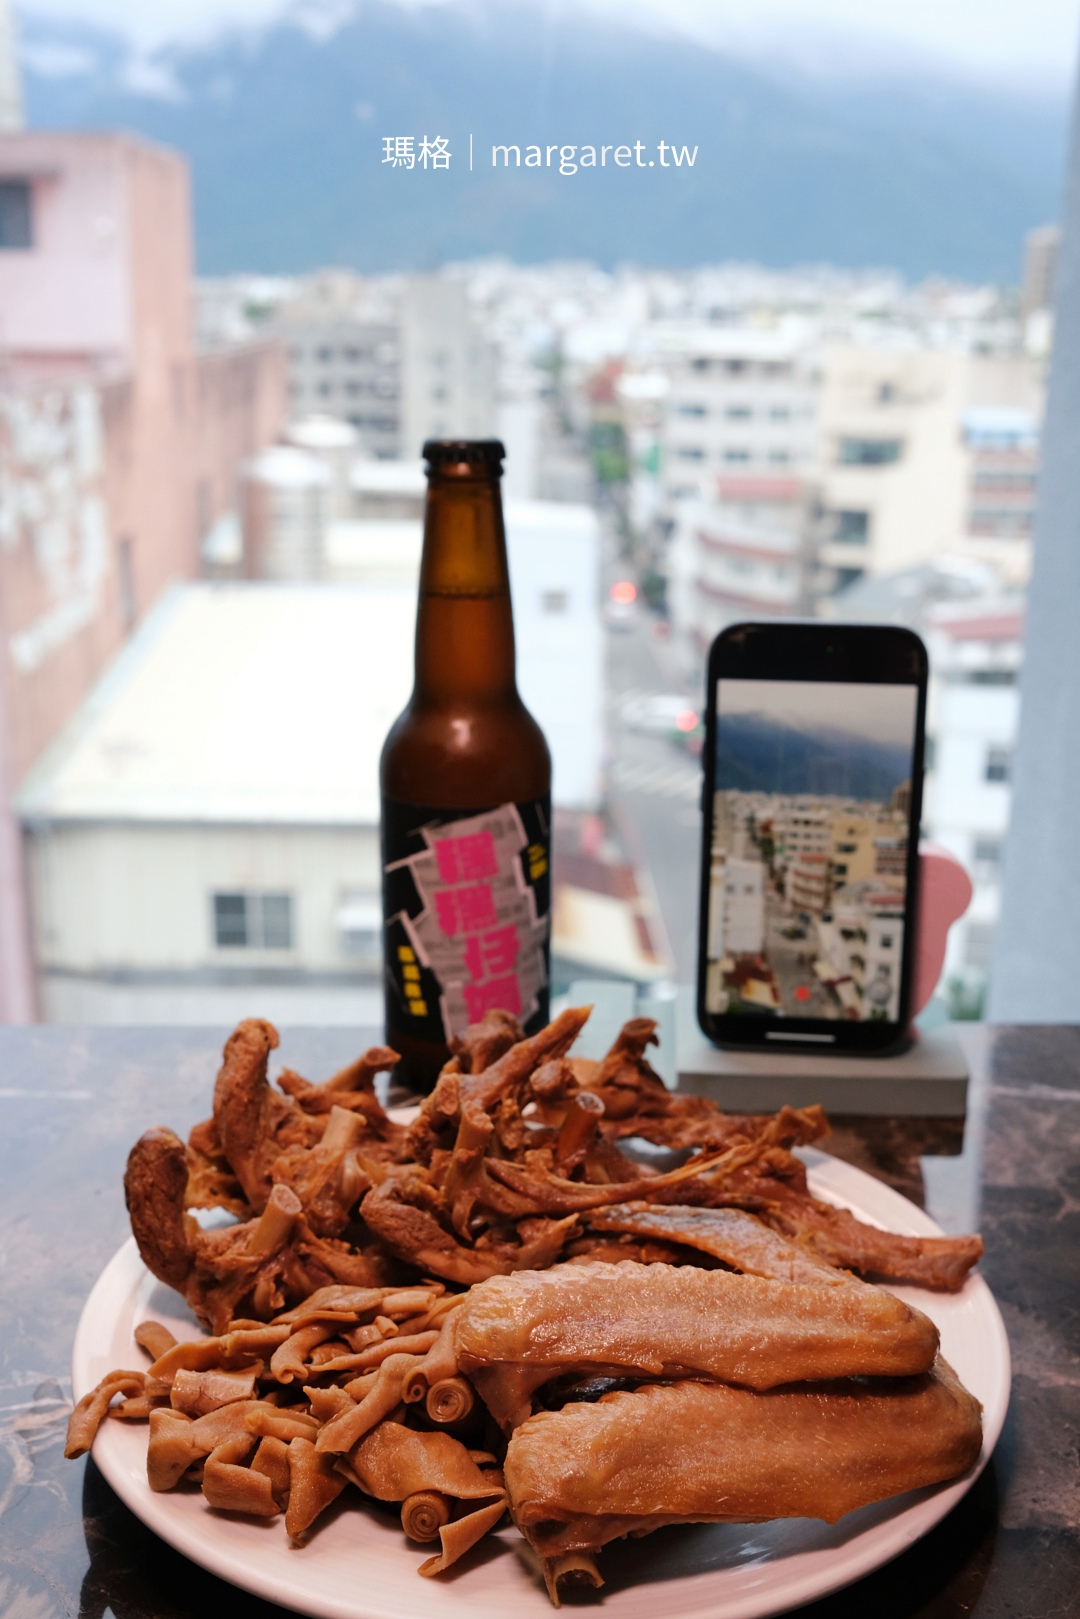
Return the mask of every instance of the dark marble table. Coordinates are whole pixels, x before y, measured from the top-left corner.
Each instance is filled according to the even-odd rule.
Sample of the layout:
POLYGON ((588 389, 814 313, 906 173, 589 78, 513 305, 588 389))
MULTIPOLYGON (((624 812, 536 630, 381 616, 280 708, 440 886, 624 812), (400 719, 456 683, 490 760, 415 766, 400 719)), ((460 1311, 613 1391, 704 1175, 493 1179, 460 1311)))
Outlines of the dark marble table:
MULTIPOLYGON (((223 1030, 0 1029, 0 1610, 1 1619, 185 1619, 227 1612, 234 1619, 268 1619, 283 1611, 225 1586, 159 1541, 122 1505, 90 1460, 64 1462, 63 1435, 70 1402, 69 1363, 74 1328, 90 1283, 127 1234, 120 1175, 129 1144, 148 1123, 165 1122, 183 1132, 206 1112, 223 1030)), ((983 1271, 1000 1304, 1011 1341, 1015 1374, 1009 1418, 992 1464, 966 1498, 938 1528, 887 1568, 801 1612, 804 1619, 960 1619, 1062 1619, 1080 1612, 1080 1028, 969 1028, 963 1034, 974 1072, 968 1121, 838 1120, 834 1150, 916 1196, 948 1230, 981 1229, 988 1245, 983 1271)), ((370 1031, 297 1030, 286 1042, 289 1065, 321 1079, 371 1038, 370 1031)))

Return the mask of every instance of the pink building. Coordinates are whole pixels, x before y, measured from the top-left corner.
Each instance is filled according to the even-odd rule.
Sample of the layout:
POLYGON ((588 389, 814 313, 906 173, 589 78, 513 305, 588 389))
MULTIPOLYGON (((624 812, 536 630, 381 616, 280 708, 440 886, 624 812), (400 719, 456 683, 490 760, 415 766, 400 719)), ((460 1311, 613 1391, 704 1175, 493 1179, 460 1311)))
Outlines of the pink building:
POLYGON ((200 356, 194 351, 191 314, 192 248, 188 170, 181 156, 130 136, 13 131, 0 134, 0 1019, 19 1022, 34 1015, 20 839, 9 805, 13 787, 69 718, 135 625, 172 579, 198 577, 202 542, 220 516, 237 508, 239 464, 278 436, 285 418, 284 354, 276 345, 260 344, 200 356))

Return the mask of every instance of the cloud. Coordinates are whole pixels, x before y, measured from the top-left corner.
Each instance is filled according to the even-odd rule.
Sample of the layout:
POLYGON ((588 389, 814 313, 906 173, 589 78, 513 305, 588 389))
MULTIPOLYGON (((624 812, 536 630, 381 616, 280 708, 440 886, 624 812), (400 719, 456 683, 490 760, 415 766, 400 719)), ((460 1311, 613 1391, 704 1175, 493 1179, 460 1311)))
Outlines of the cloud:
POLYGON ((124 88, 134 95, 179 104, 187 101, 187 93, 167 65, 141 56, 134 56, 124 66, 121 73, 121 82, 124 88))
POLYGON ((21 45, 20 58, 23 66, 38 77, 57 80, 79 77, 91 74, 98 69, 98 59, 92 51, 70 45, 26 42, 21 45))
MULTIPOLYGON (((654 0, 532 0, 494 0, 504 10, 509 4, 540 6, 551 27, 573 26, 576 5, 584 4, 612 21, 662 33, 678 33, 778 68, 788 65, 828 76, 924 71, 945 72, 1015 84, 1063 84, 1074 69, 1080 0, 934 0, 798 0, 654 0)), ((361 0, 140 0, 136 7, 128 0, 21 0, 25 15, 58 16, 108 26, 147 47, 171 41, 207 38, 231 29, 259 28, 288 16, 316 38, 331 38, 352 16, 361 0)), ((395 0, 411 9, 454 0, 395 0)), ((470 6, 477 0, 456 0, 470 6)))

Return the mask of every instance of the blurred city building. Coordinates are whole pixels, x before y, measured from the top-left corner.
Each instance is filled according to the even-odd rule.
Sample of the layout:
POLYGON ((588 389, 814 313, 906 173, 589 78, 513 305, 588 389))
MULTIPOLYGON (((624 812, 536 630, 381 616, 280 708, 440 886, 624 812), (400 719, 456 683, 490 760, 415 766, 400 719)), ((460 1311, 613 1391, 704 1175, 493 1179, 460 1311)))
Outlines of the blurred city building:
MULTIPOLYGON (((269 326, 288 347, 289 395, 293 416, 334 416, 353 426, 365 456, 388 459, 417 456, 426 437, 491 437, 496 432, 498 378, 494 349, 471 315, 465 283, 455 278, 436 274, 365 279, 345 270, 318 272, 282 290, 267 314, 269 326)), ((231 316, 219 282, 208 285, 206 323, 233 330, 251 304, 249 278, 237 280, 231 316)))
POLYGON ((624 399, 644 402, 657 395, 657 477, 652 489, 639 477, 636 504, 642 515, 651 505, 654 522, 665 534, 664 568, 671 622, 696 650, 704 649, 723 626, 741 617, 784 617, 807 607, 808 524, 811 490, 806 477, 816 465, 819 370, 811 328, 794 316, 771 326, 656 323, 644 348, 652 374, 665 384, 658 388, 647 372, 624 376, 620 391, 624 399))
POLYGON ((1048 224, 1030 231, 1025 237, 1020 305, 1025 345, 1030 353, 1044 356, 1049 352, 1052 337, 1055 284, 1061 245, 1061 227, 1056 224, 1048 224))
MULTIPOLYGON (((974 896, 967 913, 950 931, 943 977, 946 1000, 956 1015, 980 1015, 985 997, 1000 898, 1002 852, 1009 814, 1011 767, 1019 716, 1024 601, 1019 589, 1004 589, 998 572, 987 564, 961 556, 945 557, 896 574, 866 579, 844 594, 835 610, 856 621, 902 623, 922 634, 930 655, 926 767, 922 819, 924 835, 952 852, 972 877, 974 896)), ((884 866, 879 854, 877 872, 888 870, 887 853, 884 866)))
POLYGON ((239 465, 278 434, 284 417, 284 362, 279 348, 263 341, 200 355, 194 346, 191 315, 192 252, 187 167, 179 155, 128 136, 16 131, 0 134, 0 631, 4 664, 0 693, 0 804, 7 819, 0 902, 7 909, 1 930, 0 1017, 32 1016, 18 843, 7 808, 15 784, 66 722, 142 616, 174 578, 198 577, 202 542, 237 508, 239 465))
POLYGON ((818 548, 822 594, 842 589, 867 573, 889 573, 952 548, 963 531, 965 510, 965 460, 958 428, 965 404, 965 357, 957 352, 916 349, 901 351, 844 347, 826 352, 821 400, 820 506, 818 548))
MULTIPOLYGON (((23 784, 18 801, 30 852, 38 987, 44 1016, 56 1021, 215 1022, 249 1014, 254 1001, 266 1015, 297 1023, 377 1021, 382 1007, 378 764, 383 738, 411 691, 416 574, 389 582, 177 585, 142 626, 71 725, 23 784)), ((508 526, 521 690, 553 747, 555 802, 571 817, 595 813, 600 788, 602 691, 595 515, 587 509, 510 505, 508 526)), ((664 972, 664 960, 641 929, 642 900, 624 863, 588 861, 579 847, 569 882, 555 881, 560 934, 569 963, 648 979, 664 972)))
MULTIPOLYGON (((245 275, 197 282, 192 319, 185 171, 171 153, 122 137, 25 135, 0 135, 0 525, 0 607, 8 652, 0 695, 5 800, 172 579, 209 578, 235 589, 414 591, 425 485, 418 452, 425 436, 499 434, 509 448, 504 486, 524 694, 553 740, 567 853, 593 873, 559 902, 566 961, 647 978, 667 956, 649 914, 648 878, 615 842, 600 856, 591 847, 605 760, 599 573, 636 580, 639 595, 617 627, 656 625, 673 713, 697 690, 704 647, 734 619, 813 613, 902 619, 928 635, 935 650, 934 746, 944 762, 965 736, 961 686, 1015 698, 997 674, 968 678, 957 672, 975 644, 991 672, 1000 642, 948 638, 938 617, 1018 614, 1030 564, 1053 275, 1053 230, 1032 233, 1022 292, 820 267, 781 273, 738 264, 679 271, 482 260, 427 274, 359 275, 343 267, 288 277, 245 275)), ((930 828, 972 867, 978 894, 968 922, 991 924, 989 825, 951 767, 943 774, 930 828)), ((813 900, 821 857, 855 892, 888 876, 867 827, 841 836, 830 823, 793 855, 792 883, 813 900)), ((611 772, 606 799, 618 810, 622 781, 648 780, 688 803, 696 791, 683 733, 627 743, 643 760, 611 772)), ((606 676, 628 699, 656 689, 640 655, 613 651, 606 676)), ((974 994, 980 945, 956 929, 950 974, 974 994)), ((251 932, 275 933, 282 911, 253 888, 251 932)), ((346 871, 341 906, 359 927, 371 895, 346 871)), ((18 863, 19 830, 7 819, 0 860, 18 863)), ((27 919, 8 916, 4 959, 27 919)), ((983 738, 1009 732, 1003 705, 983 738)))
POLYGON ((1033 408, 1017 405, 970 409, 964 413, 962 427, 968 462, 966 530, 958 550, 991 564, 1005 582, 1021 587, 1026 585, 1030 573, 1039 463, 1039 417, 1033 408))
POLYGON ((1024 620, 1022 599, 991 597, 937 608, 927 622, 925 633, 933 668, 928 709, 928 735, 931 750, 924 795, 924 823, 929 837, 957 856, 973 880, 974 894, 970 909, 950 933, 943 977, 953 1009, 966 1015, 982 1015, 1001 900, 1002 858, 1010 811, 1012 763, 1019 722, 1020 694, 1018 683, 1022 656, 1024 620))
POLYGON ((290 408, 294 416, 333 415, 351 423, 368 455, 394 457, 402 453, 402 362, 399 298, 389 291, 371 292, 360 278, 343 271, 305 278, 295 296, 279 306, 271 326, 288 346, 290 408))

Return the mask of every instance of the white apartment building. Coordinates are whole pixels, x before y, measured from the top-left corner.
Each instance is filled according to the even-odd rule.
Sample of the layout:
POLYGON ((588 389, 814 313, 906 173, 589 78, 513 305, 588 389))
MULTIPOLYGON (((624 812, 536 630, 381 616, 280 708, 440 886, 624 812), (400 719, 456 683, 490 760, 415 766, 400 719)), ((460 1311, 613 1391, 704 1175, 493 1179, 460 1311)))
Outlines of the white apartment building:
POLYGON ((855 976, 861 999, 864 1017, 874 1016, 895 1021, 898 1015, 904 928, 902 909, 898 901, 890 904, 887 899, 881 902, 877 911, 871 910, 866 918, 862 968, 855 976))
POLYGON ((1017 683, 1022 655, 1023 614, 1018 598, 938 609, 927 631, 932 670, 927 723, 929 765, 925 781, 923 817, 929 838, 945 847, 965 866, 975 886, 970 910, 950 931, 944 971, 944 980, 957 979, 977 994, 985 986, 991 963, 994 931, 1000 909, 1002 852, 1009 817, 1011 760, 1018 726, 1020 695, 1017 683))
POLYGON ((719 477, 716 498, 707 502, 680 501, 674 508, 675 518, 667 553, 668 605, 673 621, 700 653, 725 626, 741 619, 793 616, 805 610, 807 594, 806 522, 809 506, 808 486, 798 477, 719 477))
POLYGON ((790 319, 772 327, 657 324, 649 332, 649 362, 668 376, 669 385, 662 412, 663 486, 668 502, 717 499, 717 478, 747 475, 774 477, 806 471, 815 461, 818 373, 811 331, 803 323, 790 319))
POLYGON ((465 284, 442 275, 410 276, 405 283, 401 305, 401 397, 399 454, 407 458, 419 455, 425 439, 450 437, 481 438, 496 437, 498 423, 496 354, 471 318, 465 284))
POLYGON ((876 1017, 896 1020, 898 1009, 904 934, 902 894, 864 880, 837 889, 833 897, 830 920, 817 919, 816 930, 819 952, 816 974, 833 989, 842 1006, 864 1018, 876 1017))
POLYGON ((381 1004, 378 921, 380 888, 378 759, 384 735, 409 695, 414 598, 406 590, 296 584, 178 585, 149 616, 67 729, 29 775, 16 798, 28 849, 34 952, 42 1016, 56 1022, 217 1023, 256 1014, 287 1022, 360 1023, 378 1021, 381 1004))
POLYGON ((721 629, 740 618, 793 615, 803 607, 806 586, 805 541, 811 496, 805 477, 815 457, 818 376, 810 330, 790 318, 772 327, 657 324, 650 332, 644 380, 667 379, 659 395, 653 381, 660 453, 660 523, 669 529, 666 566, 670 617, 685 649, 700 653, 721 629))
POLYGON ((1040 449, 1039 421, 1032 409, 1013 407, 969 409, 963 418, 963 434, 969 457, 970 477, 966 533, 959 551, 991 565, 1002 580, 1020 589, 1026 586, 1030 572, 1040 449))
POLYGON ((800 795, 788 798, 777 795, 773 823, 773 832, 777 860, 781 863, 789 862, 802 854, 830 855, 832 847, 832 823, 834 808, 800 795))
POLYGON ((369 284, 349 272, 323 272, 300 283, 297 296, 281 304, 270 327, 288 347, 290 404, 295 416, 332 415, 355 428, 366 456, 380 458, 417 456, 426 437, 494 437, 497 425, 497 376, 494 350, 471 316, 465 283, 443 275, 420 275, 369 284))
POLYGON ((710 876, 711 894, 707 958, 716 963, 726 954, 759 954, 765 946, 765 867, 762 861, 714 854, 710 876))
POLYGON ((820 515, 817 534, 819 560, 832 587, 841 589, 867 574, 889 573, 953 549, 964 531, 967 507, 967 461, 959 427, 967 399, 967 361, 962 353, 928 349, 876 349, 844 347, 825 351, 821 409, 820 515))
POLYGON ((295 415, 330 414, 348 422, 358 432, 368 455, 393 457, 401 452, 402 338, 397 324, 387 320, 370 320, 341 311, 318 309, 305 304, 285 309, 274 328, 288 347, 290 408, 295 415))
MULTIPOLYGON (((178 586, 147 621, 69 727, 24 784, 17 803, 28 847, 40 1005, 47 1021, 218 1023, 257 1013, 283 1022, 368 1023, 381 1019, 378 759, 384 737, 411 692, 420 525, 416 519, 351 524, 372 544, 351 559, 353 582, 295 583, 178 586)), ((554 761, 554 801, 569 808, 593 809, 598 801, 602 760, 602 635, 598 604, 599 531, 591 509, 509 502, 508 537, 521 693, 547 735, 554 761)), ((598 968, 606 963, 602 942, 589 959, 598 968)))
POLYGON ((826 348, 823 361, 818 512, 815 531, 820 590, 842 589, 861 578, 893 573, 952 553, 988 562, 1020 585, 1025 581, 1029 565, 1043 387, 1040 366, 1025 355, 984 355, 928 346, 874 347, 826 348))

